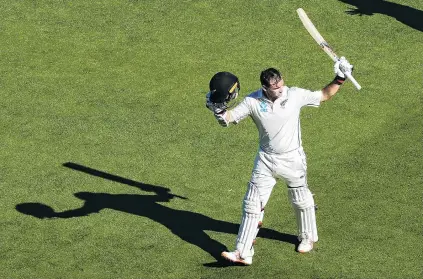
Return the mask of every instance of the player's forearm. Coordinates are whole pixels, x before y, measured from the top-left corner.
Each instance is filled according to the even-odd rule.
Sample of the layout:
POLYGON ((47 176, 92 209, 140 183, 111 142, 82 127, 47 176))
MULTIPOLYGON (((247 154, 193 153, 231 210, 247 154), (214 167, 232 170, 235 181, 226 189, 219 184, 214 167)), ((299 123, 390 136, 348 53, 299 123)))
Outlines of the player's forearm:
POLYGON ((332 82, 322 89, 322 102, 326 101, 330 99, 337 93, 340 88, 341 85, 345 82, 346 78, 341 77, 338 75, 336 75, 336 76, 332 82))
POLYGON ((322 98, 322 102, 326 101, 332 98, 338 91, 341 85, 336 83, 335 84, 335 81, 332 82, 322 89, 322 94, 323 94, 322 98))
POLYGON ((227 122, 229 123, 233 123, 234 121, 233 116, 232 118, 232 114, 230 110, 227 110, 225 117, 227 122))
POLYGON ((231 122, 233 121, 230 112, 225 110, 226 111, 224 111, 220 113, 215 113, 214 115, 219 124, 224 127, 228 127, 231 122))
POLYGON ((231 113, 232 112, 228 110, 224 112, 219 114, 214 114, 219 124, 224 127, 228 127, 230 123, 234 123, 236 124, 238 123, 233 117, 231 113))

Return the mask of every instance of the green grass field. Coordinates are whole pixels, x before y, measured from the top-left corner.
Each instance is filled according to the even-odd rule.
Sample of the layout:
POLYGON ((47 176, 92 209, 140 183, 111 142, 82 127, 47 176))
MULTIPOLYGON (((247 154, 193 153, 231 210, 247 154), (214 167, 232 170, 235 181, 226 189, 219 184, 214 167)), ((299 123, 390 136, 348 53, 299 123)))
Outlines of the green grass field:
POLYGON ((10 1, 0 0, 0 144, 0 278, 102 278, 361 278, 422 278, 422 88, 423 2, 410 0, 376 1, 297 0, 293 1, 215 0, 114 0, 74 1, 32 0, 10 1), (228 266, 217 260, 222 249, 233 249, 241 213, 241 204, 257 147, 257 132, 251 119, 226 129, 219 126, 205 106, 205 96, 211 76, 218 71, 231 71, 241 79, 241 98, 259 87, 259 73, 268 66, 282 70, 287 86, 320 89, 333 79, 333 64, 303 27, 295 12, 298 7, 303 7, 326 40, 355 66, 354 75, 364 88, 358 92, 349 81, 334 98, 320 108, 305 108, 302 113, 303 144, 308 157, 309 183, 319 207, 317 214, 320 239, 312 253, 301 255, 295 252, 296 224, 284 183, 278 183, 269 202, 253 265, 249 267, 228 266), (357 7, 348 3, 363 5, 367 15, 347 14, 357 7), (41 218, 52 210, 61 218, 41 218))

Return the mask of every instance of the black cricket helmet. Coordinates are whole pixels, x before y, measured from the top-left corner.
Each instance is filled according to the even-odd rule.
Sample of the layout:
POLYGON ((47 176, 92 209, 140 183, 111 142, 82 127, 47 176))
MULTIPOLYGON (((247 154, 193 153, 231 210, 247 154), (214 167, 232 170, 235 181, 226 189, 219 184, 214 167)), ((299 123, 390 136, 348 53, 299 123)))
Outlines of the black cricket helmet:
POLYGON ((214 75, 210 81, 209 85, 210 91, 210 101, 214 103, 225 103, 230 101, 236 98, 240 89, 240 83, 238 77, 233 74, 229 72, 219 72, 214 75))

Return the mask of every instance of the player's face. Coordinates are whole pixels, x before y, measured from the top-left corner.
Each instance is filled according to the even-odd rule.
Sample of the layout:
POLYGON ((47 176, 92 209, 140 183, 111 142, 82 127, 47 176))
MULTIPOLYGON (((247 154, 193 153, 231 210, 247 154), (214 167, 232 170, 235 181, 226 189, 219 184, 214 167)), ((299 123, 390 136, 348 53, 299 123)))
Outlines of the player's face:
POLYGON ((265 88, 266 93, 270 99, 275 99, 281 96, 283 88, 284 82, 282 78, 281 79, 273 80, 270 81, 270 86, 265 88))

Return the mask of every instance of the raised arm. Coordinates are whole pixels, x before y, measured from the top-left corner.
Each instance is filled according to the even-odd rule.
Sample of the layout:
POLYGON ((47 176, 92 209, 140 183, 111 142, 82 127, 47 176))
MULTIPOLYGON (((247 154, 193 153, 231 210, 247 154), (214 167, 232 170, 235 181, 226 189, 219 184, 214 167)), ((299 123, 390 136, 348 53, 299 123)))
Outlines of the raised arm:
POLYGON ((231 123, 238 123, 242 119, 243 119, 249 115, 249 110, 247 105, 245 99, 240 103, 233 108, 229 109, 226 103, 214 103, 210 101, 210 93, 206 95, 206 107, 213 112, 214 115, 218 122, 221 126, 226 127, 231 123))

